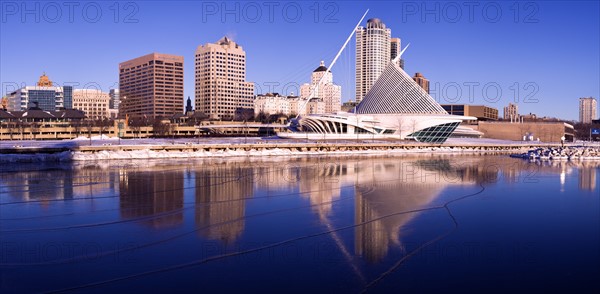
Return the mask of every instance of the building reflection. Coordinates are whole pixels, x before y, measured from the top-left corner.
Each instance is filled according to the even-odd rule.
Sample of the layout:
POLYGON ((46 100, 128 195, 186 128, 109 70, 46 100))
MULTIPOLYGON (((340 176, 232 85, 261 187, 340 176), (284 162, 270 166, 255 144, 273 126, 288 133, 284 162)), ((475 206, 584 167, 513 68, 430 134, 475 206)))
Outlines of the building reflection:
POLYGON ((313 210, 318 214, 322 222, 327 221, 326 218, 331 212, 333 205, 333 201, 340 199, 342 179, 346 174, 346 165, 338 162, 322 162, 305 166, 297 170, 299 180, 299 190, 301 197, 307 197, 313 210))
POLYGON ((95 166, 84 166, 82 167, 66 165, 41 165, 35 166, 32 170, 32 166, 24 165, 16 169, 3 171, 0 180, 0 185, 4 193, 8 193, 13 199, 20 201, 38 201, 45 205, 50 201, 61 200, 69 200, 83 197, 92 199, 96 196, 115 195, 115 182, 118 182, 114 173, 95 166))
POLYGON ((88 197, 93 199, 95 196, 112 195, 117 195, 117 186, 119 182, 118 173, 117 171, 111 170, 94 165, 90 165, 88 166, 84 166, 76 169, 76 175, 70 179, 72 192, 75 195, 79 197, 88 197))
POLYGON ((594 191, 596 189, 597 179, 597 173, 598 167, 592 165, 588 163, 584 163, 584 168, 579 169, 578 181, 579 185, 579 189, 584 190, 594 191))
POLYGON ((121 170, 119 187, 120 193, 120 206, 121 216, 126 219, 143 218, 143 217, 156 216, 140 222, 155 228, 163 228, 176 226, 182 223, 183 219, 184 170, 172 170, 164 171, 165 167, 159 168, 146 168, 143 170, 121 170))
POLYGON ((9 194, 14 199, 18 201, 40 201, 43 205, 46 201, 55 200, 68 200, 73 198, 73 170, 70 168, 51 168, 47 169, 43 167, 39 167, 35 170, 12 172, 2 172, 2 190, 9 194))
POLYGON ((385 161, 379 160, 363 161, 352 170, 356 170, 355 209, 355 239, 354 246, 356 255, 361 256, 368 262, 376 263, 384 259, 392 246, 403 248, 401 238, 406 226, 421 213, 413 211, 437 205, 433 203, 446 187, 453 185, 474 185, 481 182, 497 180, 499 170, 495 168, 485 168, 491 166, 482 160, 476 160, 457 162, 453 162, 447 159, 408 160, 391 160, 385 161))
POLYGON ((242 163, 232 163, 230 164, 215 165, 200 168, 195 171, 195 199, 196 203, 195 220, 200 234, 209 239, 220 240, 227 244, 236 240, 244 230, 245 200, 253 196, 254 168, 250 165, 242 163))

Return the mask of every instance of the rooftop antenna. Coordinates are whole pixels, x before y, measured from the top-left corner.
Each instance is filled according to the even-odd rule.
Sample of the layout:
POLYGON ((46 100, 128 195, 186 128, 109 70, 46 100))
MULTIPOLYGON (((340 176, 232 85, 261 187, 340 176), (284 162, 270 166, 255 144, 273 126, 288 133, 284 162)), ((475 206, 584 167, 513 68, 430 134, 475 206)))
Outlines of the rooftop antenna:
POLYGON ((319 81, 317 85, 311 92, 308 98, 304 102, 299 109, 298 113, 295 118, 297 119, 300 115, 301 110, 305 109, 307 104, 314 96, 319 86, 330 71, 342 52, 345 48, 356 31, 356 30, 360 25, 366 16, 369 10, 368 8, 363 15, 346 40, 341 49, 340 49, 330 65, 327 69, 325 73, 319 81))

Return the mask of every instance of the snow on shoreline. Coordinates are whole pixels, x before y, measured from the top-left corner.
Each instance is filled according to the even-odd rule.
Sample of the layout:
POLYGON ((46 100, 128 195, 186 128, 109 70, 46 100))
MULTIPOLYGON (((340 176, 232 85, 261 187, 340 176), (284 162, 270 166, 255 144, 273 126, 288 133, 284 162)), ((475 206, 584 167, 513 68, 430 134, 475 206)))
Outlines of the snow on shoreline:
MULTIPOLYGON (((205 151, 150 150, 154 147, 162 145, 200 143, 197 139, 183 139, 179 140, 157 139, 123 140, 127 145, 142 146, 148 146, 144 149, 127 151, 117 150, 105 150, 93 152, 68 151, 50 154, 0 154, 0 163, 39 162, 101 161, 106 160, 153 159, 185 159, 243 157, 291 157, 324 156, 394 156, 416 154, 497 154, 501 153, 506 154, 517 152, 517 150, 481 150, 481 144, 497 144, 501 146, 511 147, 520 146, 527 149, 526 143, 516 141, 452 138, 447 141, 452 144, 459 144, 463 146, 447 146, 423 147, 407 145, 408 149, 366 150, 342 151, 304 151, 292 150, 284 148, 244 150, 235 150, 237 144, 248 143, 279 143, 278 140, 266 140, 259 138, 211 138, 202 140, 202 144, 227 144, 232 145, 232 150, 205 151)), ((21 141, 1 142, 8 147, 18 143, 22 147, 67 147, 86 146, 88 138, 79 138, 74 140, 52 141, 21 141)), ((92 145, 115 145, 115 138, 103 138, 97 137, 98 141, 94 141, 92 145)), ((600 148, 598 144, 595 148, 600 148)))
MULTIPOLYGON (((476 150, 472 148, 464 148, 460 149, 447 147, 428 147, 430 148, 414 149, 370 150, 350 151, 293 151, 289 149, 283 149, 277 148, 266 150, 251 150, 247 151, 241 150, 219 150, 214 152, 208 151, 155 151, 148 149, 125 151, 118 150, 112 151, 83 152, 75 151, 68 151, 51 154, 0 154, 0 163, 39 162, 92 161, 112 160, 135 159, 164 159, 171 158, 175 159, 190 158, 215 158, 238 157, 285 157, 308 156, 368 156, 421 154, 434 152, 437 154, 460 154, 485 153, 487 152, 480 150, 476 150)), ((487 153, 497 153, 488 151, 487 153)))

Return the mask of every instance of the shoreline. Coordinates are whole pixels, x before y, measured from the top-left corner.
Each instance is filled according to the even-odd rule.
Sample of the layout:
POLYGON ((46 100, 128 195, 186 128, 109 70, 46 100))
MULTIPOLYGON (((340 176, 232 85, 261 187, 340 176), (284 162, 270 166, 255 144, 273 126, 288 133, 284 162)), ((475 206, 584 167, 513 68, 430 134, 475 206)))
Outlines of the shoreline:
MULTIPOLYGON (((433 154, 468 155, 476 154, 487 155, 507 155, 521 153, 538 148, 560 148, 560 144, 528 144, 524 142, 506 143, 486 143, 476 144, 477 142, 433 144, 398 142, 311 142, 275 141, 264 140, 246 143, 232 142, 215 142, 211 143, 179 142, 175 144, 138 144, 116 145, 114 140, 104 140, 102 144, 96 145, 81 145, 71 141, 65 142, 58 142, 44 146, 13 146, 0 148, 0 162, 7 163, 57 161, 65 162, 72 161, 116 160, 133 159, 181 159, 243 157, 296 157, 319 156, 392 156, 429 153, 433 154)), ((600 157, 582 159, 576 158, 570 160, 600 160, 600 157)), ((600 146, 595 145, 584 148, 592 148, 600 153, 600 146)), ((569 146, 565 148, 583 148, 569 146)))

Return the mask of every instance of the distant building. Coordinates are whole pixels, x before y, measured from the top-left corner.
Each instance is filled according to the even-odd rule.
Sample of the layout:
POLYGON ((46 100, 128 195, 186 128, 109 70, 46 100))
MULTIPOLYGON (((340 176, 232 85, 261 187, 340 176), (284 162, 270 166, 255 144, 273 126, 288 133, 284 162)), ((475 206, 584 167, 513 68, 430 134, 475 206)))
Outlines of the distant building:
POLYGON ((413 79, 415 82, 429 94, 430 93, 429 80, 424 77, 421 73, 417 72, 414 76, 413 79))
POLYGON ((53 86, 53 84, 44 73, 40 78, 36 86, 27 86, 8 94, 7 111, 20 111, 27 110, 32 104, 36 103, 39 108, 45 111, 53 111, 73 108, 72 107, 72 93, 73 89, 71 86, 57 87, 53 86))
POLYGON ((579 98, 579 121, 584 124, 591 124, 593 120, 598 119, 597 99, 590 97, 579 98))
POLYGON ((0 103, 0 108, 3 110, 7 110, 8 106, 8 97, 5 96, 1 98, 0 103))
POLYGON ((188 114, 190 114, 194 112, 191 99, 188 95, 188 98, 186 102, 185 112, 186 116, 188 114))
POLYGON ((204 113, 208 115, 213 119, 232 118, 237 113, 244 112, 239 109, 252 109, 254 106, 254 84, 246 81, 246 54, 242 47, 227 37, 224 37, 215 43, 210 43, 198 46, 195 55, 195 98, 196 110, 204 113))
POLYGON ((119 89, 110 89, 109 92, 110 101, 109 102, 109 113, 110 117, 114 119, 118 118, 119 114, 120 100, 119 89))
POLYGON ((310 114, 320 114, 327 113, 325 109, 326 109, 326 103, 320 98, 313 98, 306 104, 306 108, 305 113, 309 115, 310 114))
POLYGON ((320 114, 325 113, 326 103, 320 98, 313 98, 308 101, 297 96, 282 96, 277 93, 268 93, 266 94, 257 95, 254 104, 255 115, 258 116, 261 112, 268 115, 278 114, 279 113, 290 116, 294 116, 300 114, 304 115, 313 114, 320 114))
MULTIPOLYGON (((400 38, 391 38, 390 41, 390 49, 391 49, 390 53, 391 57, 390 55, 391 60, 395 59, 401 51, 401 42, 400 38)), ((398 62, 398 64, 403 70, 404 68, 404 59, 400 58, 398 62)))
POLYGON ((501 122, 487 121, 480 121, 477 130, 483 133, 483 138, 488 138, 519 141, 528 140, 546 142, 561 142, 561 138, 564 136, 567 141, 573 141, 574 137, 574 127, 570 124, 562 122, 533 122, 513 123, 505 121, 501 122))
POLYGON ((40 75, 40 77, 37 84, 38 87, 52 87, 53 85, 53 83, 45 73, 45 71, 41 77, 40 75))
POLYGON ((498 120, 498 109, 482 105, 476 105, 454 104, 441 104, 442 108, 452 115, 469 116, 477 118, 477 121, 472 121, 475 123, 478 121, 494 121, 498 120))
POLYGON ((109 102, 109 108, 112 109, 119 109, 120 101, 119 89, 110 89, 109 92, 110 101, 109 102))
POLYGON ((342 104, 341 110, 345 112, 349 112, 353 110, 357 105, 358 104, 354 101, 347 101, 342 104))
POLYGON ((256 116, 262 113, 269 115, 280 113, 287 115, 291 115, 291 103, 290 99, 286 96, 282 96, 277 93, 268 93, 266 94, 257 95, 254 101, 254 112, 256 116))
POLYGON ((126 116, 169 117, 175 114, 182 112, 184 100, 183 87, 183 66, 184 58, 181 56, 157 53, 152 53, 119 64, 119 114, 121 117, 126 116))
MULTIPOLYGON (((357 27, 356 33, 356 102, 360 102, 370 89, 392 59, 391 56, 392 51, 391 32, 379 18, 368 19, 366 27, 357 27)), ((398 39, 397 47, 400 45, 398 39)), ((396 47, 395 51, 398 52, 396 47)))
POLYGON ((504 120, 508 120, 514 122, 518 121, 519 120, 518 107, 516 104, 509 103, 508 106, 504 107, 503 112, 503 118, 504 120))
POLYGON ((109 110, 110 101, 111 99, 109 94, 96 89, 75 89, 73 92, 73 108, 84 112, 87 118, 95 120, 97 119, 110 118, 111 116, 109 110))
POLYGON ((315 69, 311 75, 311 83, 303 84, 300 89, 301 93, 300 97, 303 99, 314 98, 320 98, 324 104, 324 113, 338 113, 341 109, 341 86, 337 85, 333 83, 333 76, 330 70, 329 73, 322 60, 320 66, 315 69), (319 84, 320 80, 322 84, 319 84), (312 97, 309 95, 313 94, 312 97))

